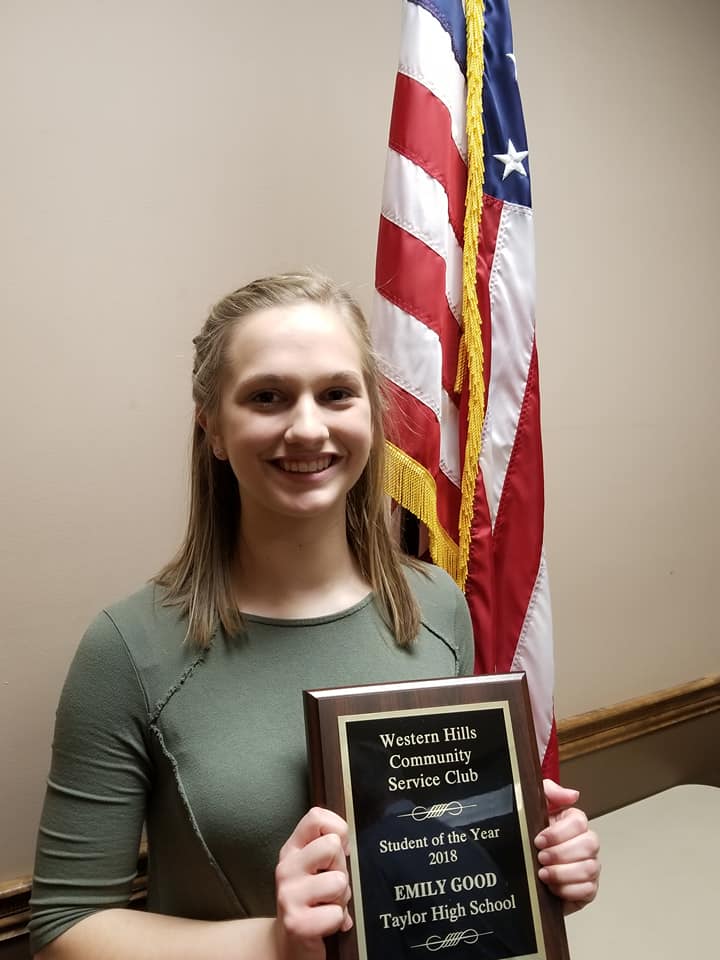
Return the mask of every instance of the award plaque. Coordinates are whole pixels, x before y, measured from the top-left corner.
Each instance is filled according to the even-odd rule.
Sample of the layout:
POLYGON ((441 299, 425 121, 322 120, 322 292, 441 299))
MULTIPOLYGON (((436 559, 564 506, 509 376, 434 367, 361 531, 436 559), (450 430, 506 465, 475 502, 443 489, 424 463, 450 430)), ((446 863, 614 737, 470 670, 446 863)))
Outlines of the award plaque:
POLYGON ((517 674, 361 686, 304 692, 312 801, 340 813, 349 823, 353 931, 328 939, 328 957, 332 960, 427 960, 504 960, 569 960, 562 905, 537 878, 538 866, 533 838, 548 823, 525 675, 517 674))

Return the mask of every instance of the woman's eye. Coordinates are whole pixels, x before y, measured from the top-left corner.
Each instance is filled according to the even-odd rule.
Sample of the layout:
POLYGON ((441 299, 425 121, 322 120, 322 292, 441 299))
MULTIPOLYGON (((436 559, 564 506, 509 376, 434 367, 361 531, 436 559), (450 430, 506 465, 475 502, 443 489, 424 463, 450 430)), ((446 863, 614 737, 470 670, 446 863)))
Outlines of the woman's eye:
POLYGON ((250 399, 252 403, 262 406, 268 406, 277 403, 281 399, 279 393, 273 390, 261 390, 253 394, 250 399))
POLYGON ((326 392, 326 397, 329 402, 340 402, 350 399, 354 394, 350 389, 342 387, 333 387, 326 392))

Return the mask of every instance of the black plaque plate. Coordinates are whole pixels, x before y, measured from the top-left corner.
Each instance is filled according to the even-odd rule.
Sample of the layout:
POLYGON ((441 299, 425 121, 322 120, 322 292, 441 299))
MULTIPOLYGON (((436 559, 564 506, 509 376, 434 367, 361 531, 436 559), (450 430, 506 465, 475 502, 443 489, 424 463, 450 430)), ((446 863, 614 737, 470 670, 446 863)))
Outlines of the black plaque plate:
POLYGON ((537 879, 537 862, 532 838, 547 822, 525 676, 519 674, 380 685, 304 692, 313 801, 343 815, 350 825, 354 930, 329 941, 329 956, 346 960, 474 960, 564 960, 568 955, 561 905, 537 879))

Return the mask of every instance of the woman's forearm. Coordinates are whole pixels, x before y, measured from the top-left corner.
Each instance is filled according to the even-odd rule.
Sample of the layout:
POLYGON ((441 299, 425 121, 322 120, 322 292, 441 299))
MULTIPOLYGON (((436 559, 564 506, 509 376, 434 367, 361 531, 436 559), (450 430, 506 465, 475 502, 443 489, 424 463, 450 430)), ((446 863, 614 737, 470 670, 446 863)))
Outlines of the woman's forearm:
POLYGON ((35 960, 207 960, 211 957, 215 960, 279 960, 274 918, 255 918, 214 922, 179 918, 127 909, 108 909, 85 918, 66 931, 35 955, 35 960))

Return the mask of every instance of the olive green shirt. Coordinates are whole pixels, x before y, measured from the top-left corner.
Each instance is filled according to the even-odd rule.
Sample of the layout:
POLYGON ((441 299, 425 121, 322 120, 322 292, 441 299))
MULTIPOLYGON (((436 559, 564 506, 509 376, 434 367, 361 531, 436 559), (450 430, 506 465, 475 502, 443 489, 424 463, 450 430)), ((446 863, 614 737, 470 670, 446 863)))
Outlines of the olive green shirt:
POLYGON ((397 647, 370 595, 344 612, 312 619, 286 621, 247 615, 245 632, 229 639, 220 630, 210 650, 200 653, 185 641, 186 624, 175 608, 161 605, 162 590, 152 584, 102 612, 86 632, 69 671, 57 712, 52 764, 39 834, 32 899, 31 946, 35 953, 77 921, 101 909, 126 905, 135 873, 140 835, 146 822, 149 847, 148 910, 189 918, 220 919, 275 914, 274 869, 280 848, 309 806, 302 689, 463 675, 473 672, 473 647, 470 620, 463 595, 442 569, 427 567, 428 577, 411 569, 406 573, 421 607, 422 627, 411 650, 397 647))

